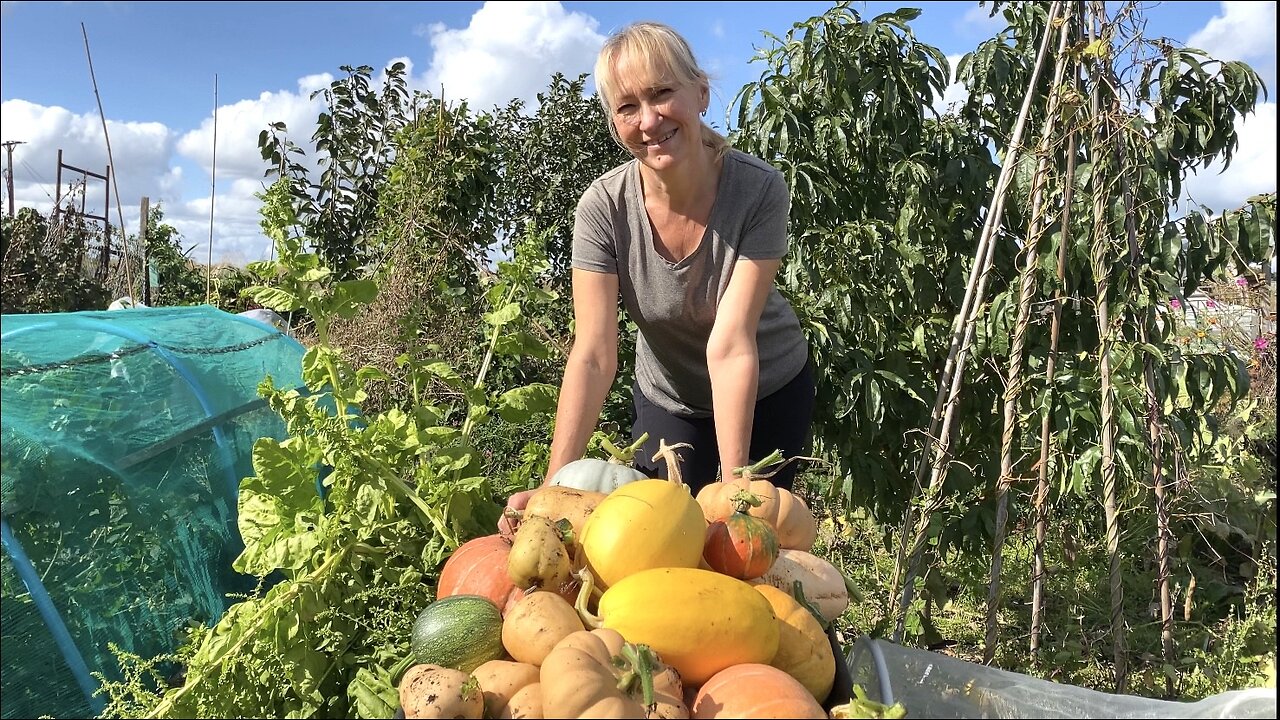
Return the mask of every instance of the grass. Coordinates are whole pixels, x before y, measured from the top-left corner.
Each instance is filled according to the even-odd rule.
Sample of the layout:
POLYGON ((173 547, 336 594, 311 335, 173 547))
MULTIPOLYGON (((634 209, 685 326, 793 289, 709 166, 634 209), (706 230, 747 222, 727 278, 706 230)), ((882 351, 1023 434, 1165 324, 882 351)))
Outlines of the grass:
MULTIPOLYGON (((1275 566, 1252 581, 1243 593, 1215 603, 1193 603, 1189 619, 1184 618, 1185 586, 1176 587, 1174 637, 1177 656, 1167 664, 1162 655, 1156 584, 1141 558, 1125 557, 1125 610, 1129 673, 1126 694, 1191 701, 1233 689, 1275 685, 1275 566), (1169 694, 1167 678, 1173 678, 1174 693, 1169 694)), ((1109 617, 1108 561, 1100 529, 1092 538, 1077 538, 1075 547, 1062 543, 1062 528, 1050 528, 1045 593, 1047 599, 1038 660, 1030 652, 1032 533, 1011 534, 1004 548, 999 643, 992 666, 1034 677, 1105 692, 1115 692, 1115 673, 1109 617)), ((860 635, 889 636, 888 619, 896 598, 889 598, 895 558, 882 540, 883 529, 863 515, 846 519, 817 499, 814 504, 822 525, 815 552, 839 566, 863 592, 835 624, 847 644, 860 635)), ((945 597, 902 643, 975 663, 982 663, 989 565, 987 559, 951 555, 939 565, 945 597)), ((918 599, 912 609, 920 613, 924 603, 918 599)))

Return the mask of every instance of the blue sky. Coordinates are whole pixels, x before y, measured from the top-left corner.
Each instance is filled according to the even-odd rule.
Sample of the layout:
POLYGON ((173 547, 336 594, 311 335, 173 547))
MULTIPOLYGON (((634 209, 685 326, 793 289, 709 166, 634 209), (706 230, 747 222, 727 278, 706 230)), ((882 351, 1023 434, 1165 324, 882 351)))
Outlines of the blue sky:
MULTIPOLYGON (((136 233, 140 196, 160 204, 198 260, 206 260, 213 151, 214 78, 217 74, 218 109, 214 260, 241 263, 266 257, 270 245, 258 232, 256 191, 262 188, 264 166, 255 147, 258 133, 271 121, 285 121, 299 144, 309 138, 319 106, 307 96, 340 74, 340 65, 371 65, 378 70, 399 59, 410 65, 412 87, 469 100, 473 108, 489 108, 518 96, 531 101, 557 70, 572 77, 590 70, 605 35, 634 20, 660 19, 683 33, 714 80, 710 117, 723 127, 724 108, 742 85, 758 77, 762 65, 750 62, 756 48, 768 45, 764 30, 781 36, 793 24, 828 10, 828 2, 362 2, 18 2, 3 2, 0 19, 0 134, 5 141, 21 141, 14 153, 15 204, 49 212, 54 193, 57 150, 64 150, 64 162, 99 171, 108 160, 85 50, 84 26, 109 130, 126 227, 136 233)), ((1226 173, 1204 172, 1187 185, 1194 198, 1214 208, 1236 207, 1249 194, 1275 190, 1275 2, 1147 2, 1147 33, 1208 50, 1216 58, 1245 60, 1265 77, 1269 100, 1239 126, 1242 140, 1238 156, 1226 173)), ((919 39, 944 51, 953 62, 1004 26, 976 2, 857 2, 852 6, 866 18, 907 6, 924 10, 912 26, 919 39)), ((102 211, 100 182, 89 193, 86 209, 102 211)), ((947 92, 947 101, 964 97, 958 85, 947 92)))

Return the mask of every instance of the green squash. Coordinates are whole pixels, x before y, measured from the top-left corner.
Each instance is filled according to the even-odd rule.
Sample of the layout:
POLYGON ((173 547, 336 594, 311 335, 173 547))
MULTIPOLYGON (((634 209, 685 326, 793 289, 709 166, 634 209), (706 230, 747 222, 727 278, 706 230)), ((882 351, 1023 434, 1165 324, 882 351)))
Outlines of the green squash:
POLYGON ((418 664, 433 664, 469 673, 481 664, 505 656, 502 641, 502 617, 497 607, 486 597, 475 595, 454 595, 432 602, 418 616, 413 627, 410 646, 412 660, 418 664))

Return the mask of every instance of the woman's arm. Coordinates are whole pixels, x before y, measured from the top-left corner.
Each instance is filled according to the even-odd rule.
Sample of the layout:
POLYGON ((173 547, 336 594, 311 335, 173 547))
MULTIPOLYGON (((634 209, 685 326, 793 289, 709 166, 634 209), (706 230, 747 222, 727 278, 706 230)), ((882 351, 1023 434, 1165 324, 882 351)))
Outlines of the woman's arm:
POLYGON ((589 438, 596 426, 607 394, 615 378, 618 358, 618 277, 614 274, 572 269, 575 327, 573 344, 566 366, 560 390, 553 438, 545 482, 565 464, 581 458, 589 438))
POLYGON ((716 436, 719 447, 722 478, 729 479, 734 468, 749 465, 749 451, 759 375, 759 358, 757 342, 757 328, 768 296, 781 263, 781 259, 759 260, 740 259, 736 263, 728 285, 717 307, 716 319, 708 341, 707 358, 712 390, 712 399, 716 436))

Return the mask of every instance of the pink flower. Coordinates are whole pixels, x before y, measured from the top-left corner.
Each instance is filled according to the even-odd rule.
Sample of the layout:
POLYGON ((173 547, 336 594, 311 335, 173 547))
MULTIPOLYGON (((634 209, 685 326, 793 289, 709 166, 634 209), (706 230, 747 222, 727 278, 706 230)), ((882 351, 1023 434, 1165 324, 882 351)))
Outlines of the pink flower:
POLYGON ((1181 302, 1176 298, 1170 298, 1169 305, 1172 309, 1177 310, 1182 307, 1181 302))
POLYGON ((1206 303, 1206 307, 1210 309, 1216 308, 1217 307, 1216 302, 1212 300, 1208 300, 1206 303))
POLYGON ((1249 283, 1248 279, 1244 277, 1238 277, 1235 282, 1240 287, 1247 287, 1249 283))
POLYGON ((1270 345, 1268 339, 1264 337, 1259 337, 1255 339, 1254 344, 1255 349, 1262 351, 1266 350, 1270 345))

